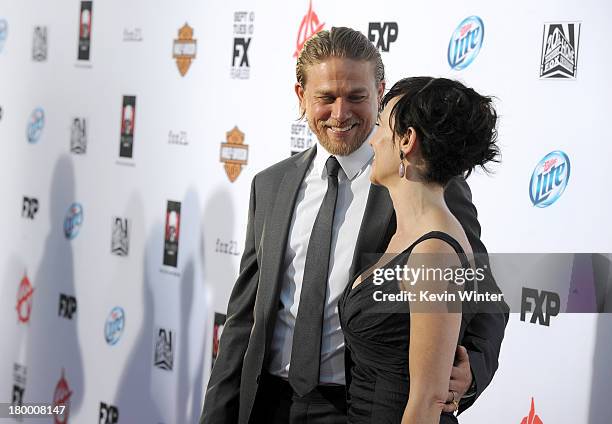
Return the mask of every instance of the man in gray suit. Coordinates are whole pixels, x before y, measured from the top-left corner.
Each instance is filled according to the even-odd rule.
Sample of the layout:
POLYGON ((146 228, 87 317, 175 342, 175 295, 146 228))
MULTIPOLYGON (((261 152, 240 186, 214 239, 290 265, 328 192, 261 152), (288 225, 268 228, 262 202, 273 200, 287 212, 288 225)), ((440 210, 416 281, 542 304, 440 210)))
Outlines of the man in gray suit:
MULTIPOLYGON (((301 109, 318 141, 316 146, 272 166, 256 175, 252 181, 246 240, 238 278, 231 295, 218 355, 208 384, 201 423, 346 423, 345 362, 344 343, 337 312, 337 302, 344 289, 367 262, 367 253, 383 252, 396 229, 393 208, 386 188, 370 185, 369 176, 373 153, 367 141, 375 129, 379 103, 384 93, 384 69, 379 52, 361 33, 348 28, 334 28, 319 33, 306 42, 297 61, 295 89, 301 109)), ((498 365, 498 356, 508 316, 501 308, 498 314, 474 314, 457 351, 449 385, 448 412, 469 407, 490 382, 498 365)), ((463 226, 475 253, 487 253, 480 239, 480 228, 468 185, 458 176, 444 189, 447 205, 463 226)), ((489 290, 497 291, 495 283, 491 278, 489 290)))

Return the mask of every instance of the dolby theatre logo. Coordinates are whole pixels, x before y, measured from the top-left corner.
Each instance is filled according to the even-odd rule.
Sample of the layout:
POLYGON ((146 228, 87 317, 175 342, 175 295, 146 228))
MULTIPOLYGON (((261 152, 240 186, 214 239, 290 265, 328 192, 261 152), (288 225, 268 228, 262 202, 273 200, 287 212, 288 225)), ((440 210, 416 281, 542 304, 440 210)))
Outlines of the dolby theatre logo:
POLYGON ((309 4, 308 9, 306 13, 303 17, 299 27, 296 42, 296 49, 293 55, 294 58, 297 58, 303 46, 307 40, 317 33, 323 30, 325 23, 321 23, 317 15, 312 7, 312 0, 309 0, 309 4))
POLYGON ((540 79, 575 79, 577 72, 578 51, 581 23, 577 22, 569 23, 548 23, 544 25, 543 36, 541 60, 540 65, 540 79))
POLYGON ((530 180, 530 197, 533 205, 540 208, 544 208, 550 206, 558 200, 565 190, 569 180, 570 174, 570 162, 568 157, 563 151, 553 151, 542 158, 535 167, 530 180))
POLYGON ((245 134, 236 127, 226 133, 226 143, 221 143, 220 160, 224 165, 225 170, 230 182, 234 182, 240 174, 243 167, 247 165, 248 161, 248 145, 244 144, 245 134))
POLYGON ((466 68, 472 63, 479 53, 484 39, 484 25, 481 19, 477 16, 471 16, 464 19, 456 28, 452 35, 448 46, 447 57, 450 67, 455 70, 461 70, 466 68))
POLYGON ((184 77, 190 68, 192 61, 196 58, 197 48, 197 41, 193 37, 194 30, 186 22, 178 31, 178 38, 174 40, 173 47, 173 58, 175 59, 180 75, 184 77))

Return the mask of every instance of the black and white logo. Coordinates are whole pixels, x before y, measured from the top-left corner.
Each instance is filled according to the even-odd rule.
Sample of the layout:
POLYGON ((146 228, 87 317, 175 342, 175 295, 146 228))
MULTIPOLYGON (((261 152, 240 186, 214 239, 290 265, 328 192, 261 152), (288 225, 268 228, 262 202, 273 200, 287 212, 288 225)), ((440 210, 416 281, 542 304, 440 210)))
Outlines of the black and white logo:
POLYGON ((521 321, 525 321, 527 312, 532 312, 530 323, 534 324, 537 323, 544 326, 549 326, 551 317, 557 316, 560 311, 560 298, 558 293, 542 290, 542 291, 532 288, 522 287, 522 295, 520 319, 521 321))
POLYGON ((40 62, 47 60, 48 47, 47 32, 47 27, 43 26, 36 26, 34 29, 33 39, 32 56, 32 60, 40 62))
POLYGON ((230 76, 234 79, 248 79, 250 76, 250 67, 248 54, 248 50, 251 43, 254 30, 254 11, 234 11, 233 33, 234 35, 233 42, 233 46, 230 76))
POLYGON ((100 402, 99 419, 99 424, 113 424, 118 423, 119 419, 119 409, 115 406, 104 402, 100 402))
POLYGON ((550 23, 544 24, 542 48, 540 67, 540 78, 545 79, 575 79, 577 74, 577 70, 579 43, 581 23, 577 22, 564 23, 550 23))
POLYGON ((293 155, 308 149, 308 148, 312 147, 316 140, 314 135, 306 122, 302 121, 291 124, 290 147, 291 155, 293 155))
POLYGON ((72 121, 71 129, 70 148, 71 153, 78 154, 85 154, 87 147, 87 122, 86 118, 80 117, 74 117, 72 121))
POLYGON ((23 365, 14 362, 13 371, 13 385, 11 401, 11 406, 23 406, 24 395, 26 386, 27 368, 23 365))
POLYGON ((111 249, 111 253, 120 256, 127 256, 129 251, 129 239, 130 227, 128 218, 120 217, 112 217, 112 232, 111 249))
POLYGON ((175 340, 175 332, 172 330, 161 328, 157 328, 156 333, 156 340, 154 354, 154 366, 158 368, 171 371, 173 368, 173 364, 175 340))
POLYGON ((22 217, 33 220, 39 208, 39 203, 38 199, 24 196, 22 206, 22 217))
POLYGON ((64 318, 71 320, 76 312, 77 310, 77 299, 73 296, 60 293, 59 298, 58 316, 64 318))
POLYGON ((398 36, 398 24, 395 22, 370 22, 368 29, 368 39, 374 44, 376 48, 380 49, 384 52, 389 52, 390 44, 396 41, 398 36))

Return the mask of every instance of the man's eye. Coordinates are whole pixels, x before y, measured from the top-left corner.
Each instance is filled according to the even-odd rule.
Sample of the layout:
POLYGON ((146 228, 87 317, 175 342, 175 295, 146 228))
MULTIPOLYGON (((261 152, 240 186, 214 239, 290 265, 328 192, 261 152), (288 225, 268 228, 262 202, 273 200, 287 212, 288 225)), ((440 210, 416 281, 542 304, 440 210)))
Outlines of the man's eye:
POLYGON ((349 99, 354 102, 359 102, 364 100, 365 98, 365 96, 353 96, 349 99))

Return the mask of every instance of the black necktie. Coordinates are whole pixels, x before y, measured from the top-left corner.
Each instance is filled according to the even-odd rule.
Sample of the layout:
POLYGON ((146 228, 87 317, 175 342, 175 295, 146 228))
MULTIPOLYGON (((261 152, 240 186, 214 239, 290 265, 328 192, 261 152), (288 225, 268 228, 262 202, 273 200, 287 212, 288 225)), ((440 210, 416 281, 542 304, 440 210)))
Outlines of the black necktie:
POLYGON ((294 390, 298 395, 302 396, 308 393, 318 385, 320 369, 320 355, 323 318, 327 290, 329 261, 331 247, 332 229, 338 189, 338 172, 341 166, 333 155, 327 159, 326 166, 328 187, 314 224, 310 238, 307 251, 298 312, 294 329, 289 375, 289 381, 294 390))

